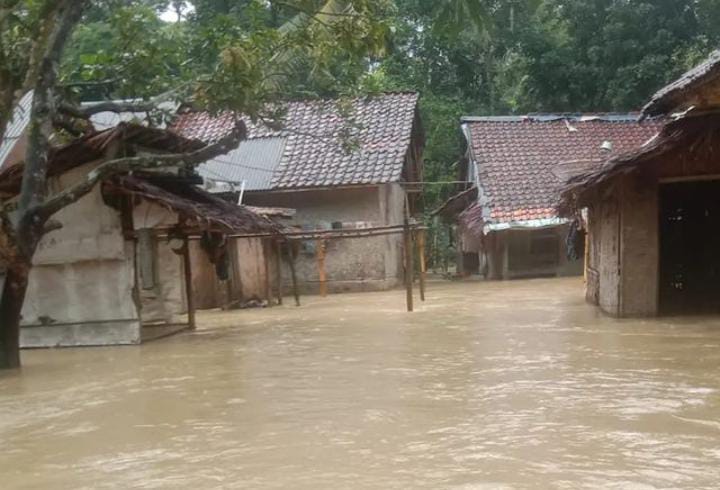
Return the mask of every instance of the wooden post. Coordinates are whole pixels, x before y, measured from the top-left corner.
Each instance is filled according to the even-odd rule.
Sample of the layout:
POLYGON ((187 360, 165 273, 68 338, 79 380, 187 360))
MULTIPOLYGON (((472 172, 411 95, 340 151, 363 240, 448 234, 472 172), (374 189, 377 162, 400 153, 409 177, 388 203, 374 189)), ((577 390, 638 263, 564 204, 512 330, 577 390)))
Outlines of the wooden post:
POLYGON ((414 273, 413 256, 414 254, 413 249, 411 232, 408 219, 406 216, 404 227, 404 248, 405 270, 406 302, 408 312, 414 312, 413 297, 413 277, 414 273))
POLYGON ((275 240, 276 264, 276 289, 278 306, 283 304, 283 295, 282 272, 282 244, 280 240, 275 240))
POLYGON ((321 297, 327 297, 327 287, 326 276, 325 261, 326 241, 322 239, 318 239, 316 243, 317 259, 317 263, 319 279, 319 290, 321 297))
POLYGON ((184 272, 186 287, 186 294, 188 314, 188 324, 191 330, 196 330, 196 315, 193 291, 191 262, 190 249, 190 240, 186 237, 183 251, 184 267, 184 272))
POLYGON ((421 229, 416 232, 416 244, 418 253, 419 267, 419 279, 420 297, 421 301, 425 302, 426 282, 426 270, 425 247, 425 230, 421 229))
POLYGON ((270 306, 272 293, 271 289, 270 266, 270 255, 272 252, 270 245, 270 242, 266 239, 262 239, 262 244, 264 264, 265 286, 265 299, 270 306))
POLYGON ((295 263, 295 259, 292 248, 292 242, 288 241, 288 251, 288 261, 291 273, 293 292, 294 297, 295 301, 295 305, 298 307, 300 306, 300 302, 298 286, 296 270, 295 263))

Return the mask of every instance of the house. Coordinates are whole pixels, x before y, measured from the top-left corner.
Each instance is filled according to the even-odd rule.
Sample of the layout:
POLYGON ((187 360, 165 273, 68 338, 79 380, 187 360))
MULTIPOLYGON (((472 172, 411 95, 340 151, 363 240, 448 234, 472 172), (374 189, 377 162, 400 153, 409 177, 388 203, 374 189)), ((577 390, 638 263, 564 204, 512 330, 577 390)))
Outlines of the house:
POLYGON ((720 312, 720 159, 720 52, 715 52, 708 60, 656 94, 643 110, 643 118, 666 116, 672 118, 656 136, 634 151, 611 158, 600 167, 570 179, 562 193, 561 211, 567 216, 582 214, 587 215, 590 249, 587 266, 587 299, 609 314, 624 317, 720 312))
MULTIPOLYGON (((414 93, 386 93, 348 100, 319 100, 289 102, 280 128, 274 125, 248 122, 249 136, 235 151, 201 165, 198 170, 205 180, 206 188, 213 192, 231 193, 234 198, 252 206, 291 208, 297 212, 286 224, 306 231, 372 228, 402 225, 407 214, 413 215, 420 211, 419 184, 423 180, 422 169, 423 132, 418 109, 418 95, 414 93)), ((297 252, 295 262, 300 289, 305 292, 320 291, 321 275, 318 265, 318 250, 324 257, 324 272, 329 292, 381 290, 396 287, 402 276, 402 237, 397 235, 328 241, 305 240, 297 252)), ((181 110, 170 129, 185 137, 212 142, 234 122, 228 113, 214 117, 204 112, 181 110)), ((287 282, 291 275, 286 269, 282 275, 287 282)))
MULTIPOLYGON (((191 169, 178 166, 146 172, 119 175, 106 180, 89 193, 53 216, 63 227, 47 234, 42 240, 33 261, 29 286, 22 314, 21 345, 27 347, 131 344, 186 328, 193 323, 194 310, 187 288, 187 278, 192 276, 189 264, 188 237, 206 235, 218 237, 239 233, 278 233, 279 225, 242 206, 236 206, 198 188, 191 169)), ((50 151, 48 169, 49 195, 63 191, 82 179, 103 162, 116 156, 189 152, 205 147, 202 142, 181 137, 171 132, 130 123, 121 123, 112 128, 92 133, 50 151)), ((0 201, 11 208, 19 192, 24 167, 21 162, 3 168, 0 174, 0 201)))
POLYGON ((460 181, 467 181, 468 188, 448 201, 437 213, 447 220, 457 223, 458 270, 463 274, 483 273, 488 279, 506 279, 559 276, 581 274, 583 267, 583 234, 571 220, 561 217, 556 209, 560 189, 567 176, 597 165, 608 157, 639 146, 658 132, 655 124, 638 125, 638 114, 562 114, 500 117, 466 117, 462 119, 462 130, 467 142, 467 152, 460 169, 460 181), (567 253, 569 233, 571 242, 573 253, 567 253))

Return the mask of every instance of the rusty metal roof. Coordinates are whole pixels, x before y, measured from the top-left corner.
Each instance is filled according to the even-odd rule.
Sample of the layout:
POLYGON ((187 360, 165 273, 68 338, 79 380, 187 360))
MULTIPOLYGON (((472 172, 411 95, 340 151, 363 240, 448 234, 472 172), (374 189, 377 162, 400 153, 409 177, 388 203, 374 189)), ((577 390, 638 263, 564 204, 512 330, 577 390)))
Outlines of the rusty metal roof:
POLYGON ((472 158, 478 168, 478 177, 485 224, 509 224, 521 222, 544 222, 559 218, 555 208, 563 182, 557 174, 557 166, 563 162, 584 162, 582 168, 605 161, 613 156, 636 149, 658 133, 662 126, 660 121, 637 122, 638 114, 617 115, 586 114, 582 115, 559 115, 525 116, 517 118, 463 118, 472 158))
MULTIPOLYGON (((289 102, 283 129, 273 129, 265 125, 248 122, 249 140, 260 138, 283 138, 285 143, 281 160, 272 173, 269 188, 274 189, 306 188, 361 184, 377 184, 401 181, 406 156, 415 130, 418 93, 387 93, 351 100, 347 112, 341 108, 338 101, 330 100, 289 102)), ((211 142, 223 136, 234 123, 230 113, 214 117, 202 112, 186 112, 178 116, 171 129, 186 137, 211 142)), ((250 169, 241 176, 237 171, 241 162, 233 159, 233 166, 224 166, 233 176, 225 180, 251 180, 256 169, 250 169)), ((246 166, 269 168, 269 163, 253 164, 243 161, 246 166)), ((268 147, 259 152, 265 154, 271 152, 268 147)))

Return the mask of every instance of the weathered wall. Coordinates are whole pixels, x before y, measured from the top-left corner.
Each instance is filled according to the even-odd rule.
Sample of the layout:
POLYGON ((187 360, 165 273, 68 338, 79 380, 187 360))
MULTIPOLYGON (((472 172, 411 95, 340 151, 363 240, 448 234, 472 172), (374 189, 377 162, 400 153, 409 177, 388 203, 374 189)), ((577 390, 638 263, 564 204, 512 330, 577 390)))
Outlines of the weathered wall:
POLYGON ((621 285, 622 290, 621 307, 621 316, 655 316, 658 312, 659 251, 658 187, 656 181, 638 176, 627 176, 621 183, 622 200, 621 285))
MULTIPOLYGON (((272 290, 269 298, 267 293, 268 279, 274 288, 273 262, 274 258, 270 256, 269 270, 269 279, 265 269, 265 252, 262 238, 230 239, 229 249, 231 256, 231 271, 230 300, 234 302, 245 301, 251 299, 272 300, 272 290)), ((191 245, 191 253, 193 284, 193 292, 197 309, 210 309, 223 307, 227 302, 228 296, 227 283, 218 279, 214 266, 201 246, 199 240, 192 240, 191 245)))
MULTIPOLYGON (((153 257, 155 277, 153 288, 145 289, 140 284, 138 288, 141 305, 141 317, 143 323, 178 323, 183 321, 179 316, 185 314, 187 310, 185 295, 184 269, 182 256, 175 253, 172 249, 167 239, 155 237, 153 257)), ((147 201, 143 201, 133 208, 133 226, 136 231, 171 226, 177 223, 178 219, 175 213, 160 205, 147 201)), ((140 247, 136 247, 136 262, 140 263, 140 247)))
POLYGON ((600 260, 597 271, 599 276, 599 305, 605 312, 616 316, 620 314, 620 231, 621 222, 620 209, 617 195, 613 194, 598 204, 597 216, 598 220, 592 232, 598 231, 600 252, 600 260))
MULTIPOLYGON (((364 227, 402 224, 404 192, 399 185, 389 184, 384 186, 310 191, 263 193, 252 193, 245 199, 248 204, 259 206, 277 206, 297 209, 297 215, 287 224, 309 229, 330 228, 334 222, 342 222, 347 227, 351 226, 364 227)), ((376 290, 386 289, 398 285, 402 264, 402 235, 367 238, 332 240, 327 241, 325 266, 329 292, 376 290)), ((305 293, 316 293, 319 289, 319 279, 315 242, 308 242, 303 244, 296 260, 296 267, 301 290, 305 293)), ((283 277, 286 288, 290 285, 290 271, 284 266, 283 277)))
POLYGON ((265 258, 262 239, 256 238, 233 239, 235 256, 234 261, 236 265, 237 275, 242 291, 242 299, 247 300, 254 298, 261 299, 269 299, 266 294, 268 278, 265 269, 265 258))
MULTIPOLYGON (((124 344, 138 343, 140 339, 140 328, 138 312, 132 296, 132 286, 134 282, 134 261, 131 243, 126 243, 123 238, 119 213, 103 203, 100 189, 96 188, 77 202, 59 212, 55 217, 64 227, 49 234, 42 240, 35 257, 27 295, 22 315, 21 345, 25 347, 124 344)), ((92 163, 67 173, 60 178, 51 179, 51 191, 56 192, 68 186, 86 174, 92 163)))
POLYGON ((601 220, 601 211, 596 205, 587 209, 587 237, 586 242, 587 252, 587 260, 585 273, 586 289, 586 300, 595 306, 599 306, 599 300, 600 282, 599 269, 601 257, 601 246, 602 230, 600 226, 601 220))
POLYGON ((190 240, 190 249, 193 293, 196 308, 201 310, 217 308, 221 306, 218 289, 219 283, 215 269, 207 254, 203 249, 199 240, 190 240))
POLYGON ((566 246, 566 241, 569 225, 562 225, 551 228, 519 230, 506 230, 490 233, 487 240, 488 250, 489 279, 511 279, 555 276, 559 277, 581 275, 583 268, 583 258, 571 261, 567 259, 566 246), (554 253, 542 257, 535 255, 531 252, 532 237, 541 231, 553 235, 557 243, 554 253))

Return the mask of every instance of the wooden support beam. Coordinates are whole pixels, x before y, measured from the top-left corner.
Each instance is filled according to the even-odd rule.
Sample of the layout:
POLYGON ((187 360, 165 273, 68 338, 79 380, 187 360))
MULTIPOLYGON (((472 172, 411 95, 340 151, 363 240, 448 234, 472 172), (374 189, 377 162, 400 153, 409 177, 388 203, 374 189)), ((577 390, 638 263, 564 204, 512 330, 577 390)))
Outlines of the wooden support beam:
POLYGON ((196 314, 192 281, 192 271, 190 249, 190 245, 189 241, 186 237, 183 249, 184 272, 188 317, 188 324, 191 330, 196 330, 196 314))
POLYGON ((425 246, 425 230, 419 229, 421 230, 416 231, 416 242, 419 264, 419 281, 420 297, 421 301, 425 302, 426 284, 426 269, 425 246))
POLYGON ((318 239, 316 243, 316 250, 317 262, 319 281, 319 290, 321 297, 327 297, 327 279, 326 274, 325 263, 326 241, 323 239, 318 239))
POLYGON ((414 253, 413 248, 411 230, 407 217, 404 232, 404 251, 406 298, 407 312, 414 312, 413 295, 413 287, 414 265, 413 257, 414 253))
POLYGON ((275 248, 276 276, 276 288, 278 306, 283 304, 283 294, 282 271, 282 242, 279 240, 275 240, 275 248))
POLYGON ((287 252, 287 256, 290 269, 291 273, 293 293, 295 301, 295 304, 298 308, 300 305, 300 299, 297 279, 295 259, 291 244, 288 242, 287 252))
POLYGON ((268 239, 262 239, 263 258, 264 266, 265 291, 264 296, 269 306, 272 298, 272 293, 270 271, 270 257, 272 250, 268 239))

